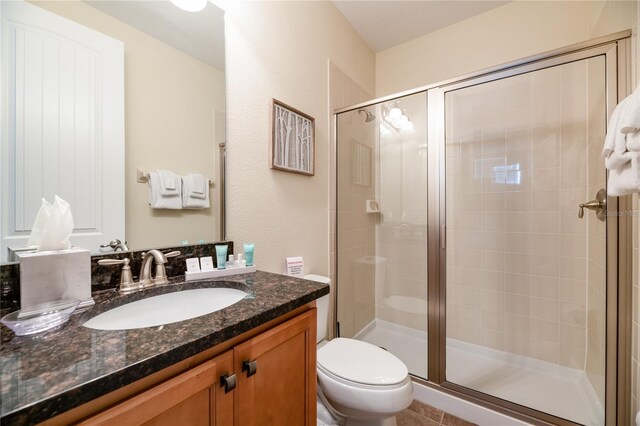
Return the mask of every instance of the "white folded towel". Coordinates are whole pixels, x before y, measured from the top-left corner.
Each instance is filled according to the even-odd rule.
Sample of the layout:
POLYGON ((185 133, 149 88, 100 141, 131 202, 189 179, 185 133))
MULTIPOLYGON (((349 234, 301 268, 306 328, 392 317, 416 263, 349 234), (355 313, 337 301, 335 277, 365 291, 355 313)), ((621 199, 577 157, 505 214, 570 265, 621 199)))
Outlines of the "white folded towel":
POLYGON ((603 149, 602 154, 605 159, 605 165, 607 169, 611 170, 619 167, 628 160, 620 158, 627 151, 625 134, 620 131, 620 119, 623 114, 625 106, 629 100, 629 96, 617 105, 612 114, 609 123, 603 149))
POLYGON ((626 142, 628 150, 632 152, 640 152, 640 130, 633 133, 628 133, 626 136, 626 142))
POLYGON ((178 195, 180 190, 179 187, 180 186, 179 177, 174 173, 170 171, 166 170, 156 170, 160 178, 160 194, 164 196, 171 195, 178 195))
POLYGON ((605 159, 605 166, 609 171, 607 187, 609 196, 621 196, 640 192, 640 86, 632 94, 619 103, 612 114, 607 131, 602 154, 605 159))
POLYGON ((201 209, 210 207, 209 196, 209 188, 208 179, 200 174, 190 174, 182 177, 182 183, 183 187, 182 194, 182 204, 183 208, 192 209, 201 209))
POLYGON ((203 199, 205 198, 205 194, 208 193, 208 179, 203 176, 204 175, 198 174, 191 174, 191 173, 187 175, 190 179, 190 191, 188 195, 194 198, 198 198, 203 199))
POLYGON ((634 92, 633 94, 628 97, 628 101, 620 118, 620 129, 622 133, 634 133, 640 130, 640 85, 634 92))
POLYGON ((629 195, 640 191, 640 152, 633 152, 631 153, 627 153, 630 160, 619 168, 614 169, 609 172, 608 178, 607 195, 612 196, 620 196, 629 195))
POLYGON ((181 184, 177 181, 175 185, 176 187, 171 195, 163 195, 162 182, 161 174, 158 172, 149 172, 148 189, 149 187, 148 196, 148 203, 152 208, 161 209, 182 209, 182 198, 181 194, 182 190, 181 184))

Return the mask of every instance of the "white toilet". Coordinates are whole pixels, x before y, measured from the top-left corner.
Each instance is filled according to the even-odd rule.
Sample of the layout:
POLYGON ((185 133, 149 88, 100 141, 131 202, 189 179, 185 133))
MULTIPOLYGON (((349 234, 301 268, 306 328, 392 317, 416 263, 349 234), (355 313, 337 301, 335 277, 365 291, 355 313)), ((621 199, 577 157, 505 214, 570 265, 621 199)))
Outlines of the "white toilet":
MULTIPOLYGON (((380 425, 391 426, 396 425, 395 415, 408 407, 413 399, 413 390, 407 367, 397 357, 381 348, 365 342, 346 338, 337 338, 326 342, 326 334, 328 322, 329 294, 317 300, 317 338, 318 342, 317 361, 318 395, 318 425, 344 425, 349 426, 362 425, 375 426, 380 425)), ((305 275, 305 279, 331 284, 329 278, 316 275, 305 275)))

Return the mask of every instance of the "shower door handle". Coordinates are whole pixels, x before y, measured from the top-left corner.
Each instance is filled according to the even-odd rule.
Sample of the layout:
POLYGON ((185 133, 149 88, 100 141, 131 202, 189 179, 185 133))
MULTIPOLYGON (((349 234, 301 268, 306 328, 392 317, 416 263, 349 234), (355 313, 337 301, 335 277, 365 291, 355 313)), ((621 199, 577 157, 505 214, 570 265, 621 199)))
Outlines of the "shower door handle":
POLYGON ((606 192, 604 189, 600 189, 597 194, 595 200, 590 201, 586 203, 579 204, 579 208, 578 217, 583 219, 584 215, 584 209, 586 208, 592 210, 594 210, 597 217, 600 221, 605 221, 606 217, 606 192))

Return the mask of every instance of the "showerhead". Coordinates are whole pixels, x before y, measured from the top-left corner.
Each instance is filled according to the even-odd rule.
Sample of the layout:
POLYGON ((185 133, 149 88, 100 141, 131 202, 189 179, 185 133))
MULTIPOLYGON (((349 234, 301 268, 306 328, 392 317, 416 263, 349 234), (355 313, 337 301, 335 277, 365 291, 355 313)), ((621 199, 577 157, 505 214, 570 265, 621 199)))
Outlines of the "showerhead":
POLYGON ((367 110, 363 108, 362 108, 358 110, 358 113, 364 112, 366 116, 366 117, 365 121, 368 122, 375 120, 376 116, 371 113, 367 110))

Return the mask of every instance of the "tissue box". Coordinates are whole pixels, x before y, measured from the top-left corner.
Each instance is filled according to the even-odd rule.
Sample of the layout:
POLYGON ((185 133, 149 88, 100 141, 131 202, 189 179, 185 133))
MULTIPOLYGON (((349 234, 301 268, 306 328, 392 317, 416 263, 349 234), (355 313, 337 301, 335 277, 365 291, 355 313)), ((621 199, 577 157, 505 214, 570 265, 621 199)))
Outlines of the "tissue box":
POLYGON ((78 248, 72 248, 65 250, 19 253, 20 267, 20 296, 22 309, 38 304, 61 299, 76 299, 81 301, 78 309, 95 304, 91 296, 91 254, 89 250, 78 248))

